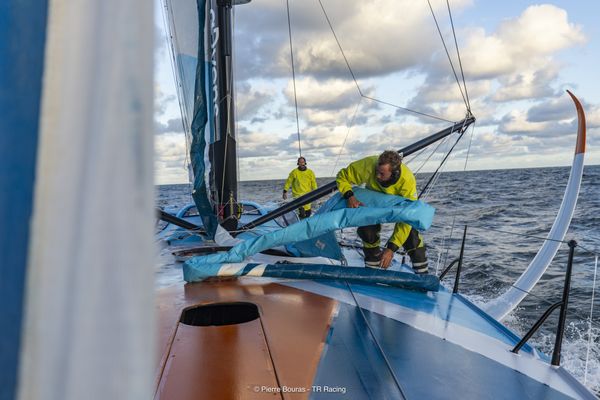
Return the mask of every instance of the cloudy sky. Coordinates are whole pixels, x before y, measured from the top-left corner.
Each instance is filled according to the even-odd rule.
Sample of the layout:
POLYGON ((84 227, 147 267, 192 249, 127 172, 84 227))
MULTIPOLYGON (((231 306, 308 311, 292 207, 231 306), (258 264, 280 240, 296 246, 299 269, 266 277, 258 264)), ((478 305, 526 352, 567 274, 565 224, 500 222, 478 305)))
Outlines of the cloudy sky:
MULTIPOLYGON (((449 125, 443 121, 408 112, 394 105, 453 121, 464 119, 466 107, 426 0, 373 0, 369 1, 321 0, 356 79, 355 83, 317 0, 290 0, 296 85, 302 153, 318 177, 332 176, 350 161, 390 148, 397 149, 449 125)), ((570 89, 580 98, 586 110, 588 126, 586 165, 600 164, 600 81, 596 72, 600 58, 600 2, 583 0, 557 1, 542 3, 523 0, 451 0, 451 7, 471 109, 478 122, 457 147, 446 169, 457 170, 468 169, 488 169, 569 165, 573 155, 576 124, 574 107, 565 90, 570 89)), ((241 180, 283 179, 294 166, 298 151, 288 29, 285 0, 254 0, 249 4, 235 7, 235 59, 238 154, 241 180)), ((156 184, 187 182, 186 147, 164 31, 162 8, 157 2, 156 29, 156 184)), ((430 0, 459 77, 462 81, 445 0, 430 0)), ((447 143, 431 156, 422 170, 435 170, 447 143)))

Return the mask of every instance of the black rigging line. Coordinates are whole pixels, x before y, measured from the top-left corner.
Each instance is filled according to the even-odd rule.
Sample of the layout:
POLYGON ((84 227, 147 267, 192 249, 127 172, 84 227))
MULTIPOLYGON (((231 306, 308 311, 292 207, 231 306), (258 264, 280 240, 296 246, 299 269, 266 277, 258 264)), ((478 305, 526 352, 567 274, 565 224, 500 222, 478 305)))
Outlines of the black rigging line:
POLYGON ((463 91, 457 74, 453 63, 446 45, 440 28, 436 17, 431 4, 430 0, 427 0, 433 18, 441 40, 453 72, 462 97, 466 107, 467 107, 467 110, 470 110, 469 105, 463 91))
POLYGON ((300 131, 299 126, 298 107, 296 89, 295 70, 293 52, 292 39, 291 24, 290 15, 289 0, 286 0, 287 12, 288 29, 289 33, 290 53, 292 70, 294 94, 295 110, 297 129, 297 136, 299 153, 299 157, 303 156, 302 155, 301 148, 300 131))
POLYGON ((426 192, 433 179, 435 178, 438 173, 440 169, 444 164, 452 152, 455 147, 461 139, 463 136, 466 130, 464 126, 461 129, 461 130, 460 134, 455 142, 445 156, 422 190, 421 193, 418 198, 421 198, 426 192))
POLYGON ((471 110, 470 105, 470 100, 468 94, 467 87, 464 74, 459 48, 457 41, 454 24, 453 25, 453 20, 449 2, 450 1, 446 0, 447 6, 448 11, 451 25, 458 59, 464 88, 466 97, 467 105, 469 111, 471 110))
MULTIPOLYGON (((382 101, 368 96, 364 94, 361 90, 355 75, 351 67, 343 49, 339 40, 332 25, 327 13, 323 5, 321 0, 318 0, 319 3, 327 22, 343 57, 348 69, 357 88, 358 92, 360 96, 368 99, 374 101, 384 104, 416 114, 439 120, 451 123, 455 122, 446 119, 429 114, 421 112, 382 101)), ((462 95, 462 89, 461 92, 462 95)))
MULTIPOLYGON (((448 137, 440 141, 430 153, 428 157, 423 161, 419 167, 415 170, 412 172, 415 174, 419 173, 420 171, 424 166, 437 151, 438 149, 441 145, 446 143, 448 139, 448 137)), ((427 148, 423 149, 424 150, 427 148)))
POLYGON ((343 57, 356 86, 358 91, 361 96, 363 96, 363 94, 358 84, 357 80, 344 52, 342 47, 334 30, 327 13, 321 1, 322 0, 318 0, 318 1, 323 12, 327 22, 331 30, 334 37, 343 57))
POLYGON ((339 162, 341 155, 345 147, 347 140, 348 137, 351 130, 354 125, 355 118, 360 107, 362 101, 362 97, 356 106, 356 107, 349 125, 343 142, 339 152, 331 174, 333 177, 335 172, 335 171, 339 162))
POLYGON ((364 98, 380 103, 384 104, 416 114, 424 116, 442 121, 449 123, 455 123, 455 121, 452 121, 444 118, 421 112, 413 110, 403 107, 387 102, 377 99, 371 97, 366 95, 360 95, 364 98))

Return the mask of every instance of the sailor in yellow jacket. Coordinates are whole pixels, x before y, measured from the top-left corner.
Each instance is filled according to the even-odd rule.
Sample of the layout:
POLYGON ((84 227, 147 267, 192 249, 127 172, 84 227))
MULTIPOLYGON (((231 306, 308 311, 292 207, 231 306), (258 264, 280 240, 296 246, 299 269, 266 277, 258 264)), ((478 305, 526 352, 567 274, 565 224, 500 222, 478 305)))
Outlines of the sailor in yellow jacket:
MULTIPOLYGON (((298 158, 297 163, 298 167, 291 171, 285 183, 283 191, 283 199, 287 199, 287 192, 291 186, 293 198, 296 198, 317 189, 316 179, 313 171, 306 167, 306 159, 302 156, 298 158)), ((300 219, 308 218, 311 214, 311 203, 299 207, 298 211, 300 219)))
MULTIPOLYGON (((354 162, 339 171, 336 178, 337 187, 347 201, 347 207, 354 208, 364 205, 353 196, 352 185, 366 184, 366 188, 375 191, 404 197, 411 200, 417 200, 416 180, 413 174, 407 166, 402 163, 402 156, 395 151, 388 150, 377 156, 371 156, 354 162)), ((428 265, 424 243, 422 238, 418 231, 404 223, 397 223, 383 253, 380 248, 380 224, 367 226, 358 228, 357 233, 362 240, 366 266, 388 268, 393 258, 393 254, 402 246, 410 257, 415 273, 424 274, 428 273, 428 265)))

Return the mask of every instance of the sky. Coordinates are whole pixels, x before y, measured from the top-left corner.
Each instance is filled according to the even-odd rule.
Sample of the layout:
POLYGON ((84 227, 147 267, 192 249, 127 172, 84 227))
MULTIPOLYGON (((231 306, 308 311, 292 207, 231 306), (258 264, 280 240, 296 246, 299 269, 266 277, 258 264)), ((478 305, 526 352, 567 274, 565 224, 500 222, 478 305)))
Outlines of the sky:
MULTIPOLYGON (((565 90, 570 89, 584 104, 588 131, 586 165, 600 164, 600 80, 597 73, 600 56, 600 2, 584 0, 537 2, 521 0, 451 0, 450 4, 460 56, 459 63, 445 0, 430 1, 460 82, 462 65, 471 110, 477 121, 454 150, 443 170, 465 170, 566 166, 572 162, 577 124, 575 108, 565 90)), ((349 70, 317 0, 289 0, 302 156, 318 177, 330 177, 351 161, 389 149, 398 149, 450 125, 446 122, 413 113, 391 105, 403 107, 450 121, 461 121, 468 111, 460 91, 426 0, 375 0, 369 1, 321 0, 356 81, 349 70)), ((235 6, 234 61, 236 121, 240 180, 284 179, 295 166, 299 154, 289 36, 285 0, 253 0, 250 4, 235 6)), ((188 183, 186 145, 165 32, 161 0, 156 0, 155 98, 155 183, 188 183)), ((435 170, 450 142, 446 142, 433 154, 426 153, 412 162, 424 171, 435 170)))

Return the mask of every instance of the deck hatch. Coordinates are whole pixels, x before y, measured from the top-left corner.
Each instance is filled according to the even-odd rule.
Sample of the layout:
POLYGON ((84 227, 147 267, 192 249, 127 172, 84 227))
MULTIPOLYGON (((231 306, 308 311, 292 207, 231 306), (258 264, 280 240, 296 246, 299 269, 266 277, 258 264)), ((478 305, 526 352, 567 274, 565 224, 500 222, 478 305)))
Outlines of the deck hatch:
POLYGON ((180 322, 183 324, 193 326, 219 326, 240 324, 254 320, 259 318, 259 313, 258 308, 255 304, 246 302, 228 302, 226 303, 218 303, 196 306, 183 310, 180 322))

